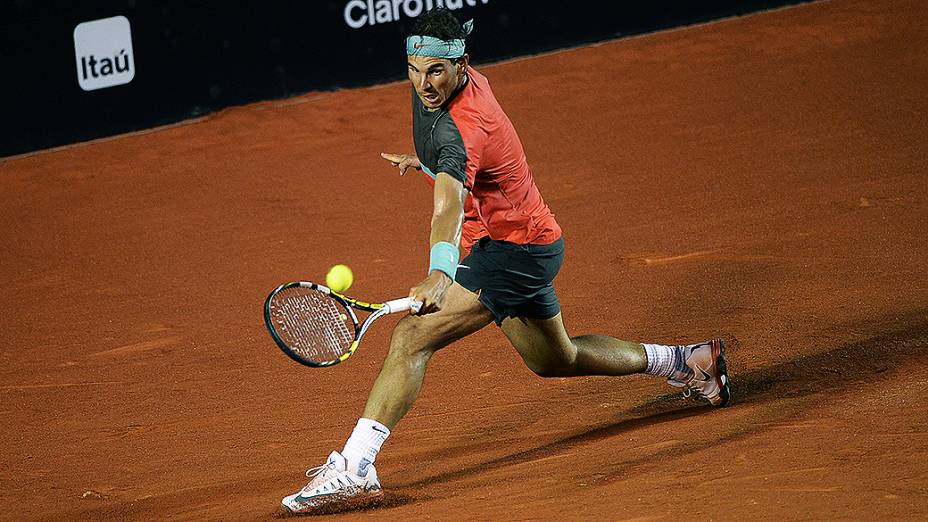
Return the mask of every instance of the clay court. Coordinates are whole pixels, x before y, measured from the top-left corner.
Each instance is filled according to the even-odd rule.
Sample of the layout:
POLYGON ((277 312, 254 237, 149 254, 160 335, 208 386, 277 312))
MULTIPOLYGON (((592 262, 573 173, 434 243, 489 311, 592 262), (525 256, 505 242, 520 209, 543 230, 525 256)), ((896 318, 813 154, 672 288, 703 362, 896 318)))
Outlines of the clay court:
MULTIPOLYGON (((373 509, 333 515, 332 519, 537 520, 925 519, 928 515, 928 184, 925 171, 928 136, 928 6, 919 0, 822 2, 481 67, 520 133, 539 185, 564 230, 568 257, 556 283, 570 333, 607 333, 624 339, 669 343, 726 337, 734 387, 732 408, 714 409, 681 399, 674 389, 651 377, 542 379, 530 373, 495 325, 451 346, 433 358, 421 397, 387 443, 376 464, 388 496, 373 509)), ((321 279, 330 264, 351 264, 357 278, 350 294, 374 300, 402 297, 425 273, 431 194, 419 174, 400 178, 378 153, 411 151, 409 86, 397 83, 235 107, 182 125, 0 160, 0 271, 5 281, 0 319, 0 520, 272 520, 278 502, 350 434, 379 368, 395 316, 378 323, 349 362, 330 369, 301 368, 277 349, 264 330, 260 306, 268 292, 283 280, 321 279)))

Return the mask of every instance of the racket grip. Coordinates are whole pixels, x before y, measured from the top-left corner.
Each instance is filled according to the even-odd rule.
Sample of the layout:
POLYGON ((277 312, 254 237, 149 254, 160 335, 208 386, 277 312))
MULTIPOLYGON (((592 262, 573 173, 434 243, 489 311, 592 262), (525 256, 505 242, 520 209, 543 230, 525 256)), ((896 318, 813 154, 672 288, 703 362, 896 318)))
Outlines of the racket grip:
POLYGON ((397 299, 385 302, 383 307, 387 308, 389 314, 391 314, 406 311, 411 309, 418 312, 422 305, 421 301, 416 301, 408 297, 406 298, 397 299))

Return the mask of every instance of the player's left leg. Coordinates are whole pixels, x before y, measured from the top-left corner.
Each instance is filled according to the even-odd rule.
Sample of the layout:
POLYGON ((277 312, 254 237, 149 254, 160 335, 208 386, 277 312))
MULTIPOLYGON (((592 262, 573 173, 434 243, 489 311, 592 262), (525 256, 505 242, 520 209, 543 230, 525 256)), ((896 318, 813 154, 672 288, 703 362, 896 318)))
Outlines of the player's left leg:
POLYGON ((727 406, 730 394, 723 342, 719 339, 697 344, 671 346, 642 344, 619 340, 608 336, 582 336, 570 338, 567 333, 560 313, 548 319, 508 318, 502 322, 501 328, 528 366, 538 375, 547 377, 562 376, 601 375, 617 376, 638 373, 648 373, 668 378, 669 384, 685 387, 687 394, 691 392, 705 398, 714 405, 727 406))
POLYGON ((643 345, 606 336, 591 335, 570 338, 564 326, 561 313, 549 319, 507 318, 502 322, 501 329, 522 357, 528 367, 538 375, 546 377, 555 377, 589 375, 619 376, 644 372, 647 367, 647 358, 643 345))

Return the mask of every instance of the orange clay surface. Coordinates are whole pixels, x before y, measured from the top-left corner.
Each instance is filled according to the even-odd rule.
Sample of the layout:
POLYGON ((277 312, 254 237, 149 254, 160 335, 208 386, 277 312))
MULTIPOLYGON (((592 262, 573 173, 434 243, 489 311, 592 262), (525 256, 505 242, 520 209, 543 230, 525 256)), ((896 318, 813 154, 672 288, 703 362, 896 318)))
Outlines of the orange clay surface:
MULTIPOLYGON (((924 519, 928 516, 928 155, 928 7, 920 0, 881 1, 825 2, 483 67, 523 140, 538 183, 565 230, 568 254, 557 285, 569 331, 669 343, 726 337, 735 386, 733 408, 718 410, 680 399, 675 390, 654 377, 542 379, 528 371, 494 325, 450 347, 432 360, 420 400, 386 443, 377 464, 387 495, 376 508, 334 515, 339 519, 611 520, 924 519)), ((409 86, 399 84, 318 94, 230 109, 190 124, 0 161, 0 268, 4 282, 0 318, 0 520, 271 520, 280 498, 305 484, 304 470, 317 465, 350 434, 385 352, 394 317, 377 324, 352 360, 333 369, 314 370, 299 366, 280 353, 264 330, 260 308, 268 291, 286 279, 321 279, 331 264, 348 263, 356 272, 352 295, 377 300, 402 296, 425 272, 431 198, 419 174, 399 178, 378 152, 411 152, 409 86)))

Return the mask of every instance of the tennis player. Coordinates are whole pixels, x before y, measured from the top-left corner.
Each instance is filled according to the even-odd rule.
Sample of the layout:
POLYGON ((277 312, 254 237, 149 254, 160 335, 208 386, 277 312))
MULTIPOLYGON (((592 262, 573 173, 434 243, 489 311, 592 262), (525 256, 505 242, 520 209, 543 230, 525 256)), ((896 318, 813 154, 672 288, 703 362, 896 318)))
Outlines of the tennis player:
POLYGON ((333 450, 325 464, 306 473, 312 480, 299 491, 281 500, 284 512, 309 513, 366 503, 383 494, 374 463, 382 444, 419 395, 428 361, 436 351, 495 321, 530 369, 542 377, 603 375, 616 376, 643 373, 659 376, 716 406, 725 406, 731 398, 722 339, 687 345, 640 344, 597 335, 570 337, 565 329, 553 281, 561 266, 565 248, 561 229, 536 186, 517 133, 496 100, 485 77, 470 66, 464 43, 474 24, 461 24, 449 10, 435 9, 423 15, 406 41, 408 77, 412 85, 413 136, 416 154, 381 154, 403 174, 410 168, 423 170, 434 182, 434 207, 431 224, 428 276, 411 289, 409 296, 424 303, 419 313, 401 318, 393 332, 389 352, 371 391, 362 416, 341 452, 333 450), (470 253, 459 263, 459 245, 470 253))

